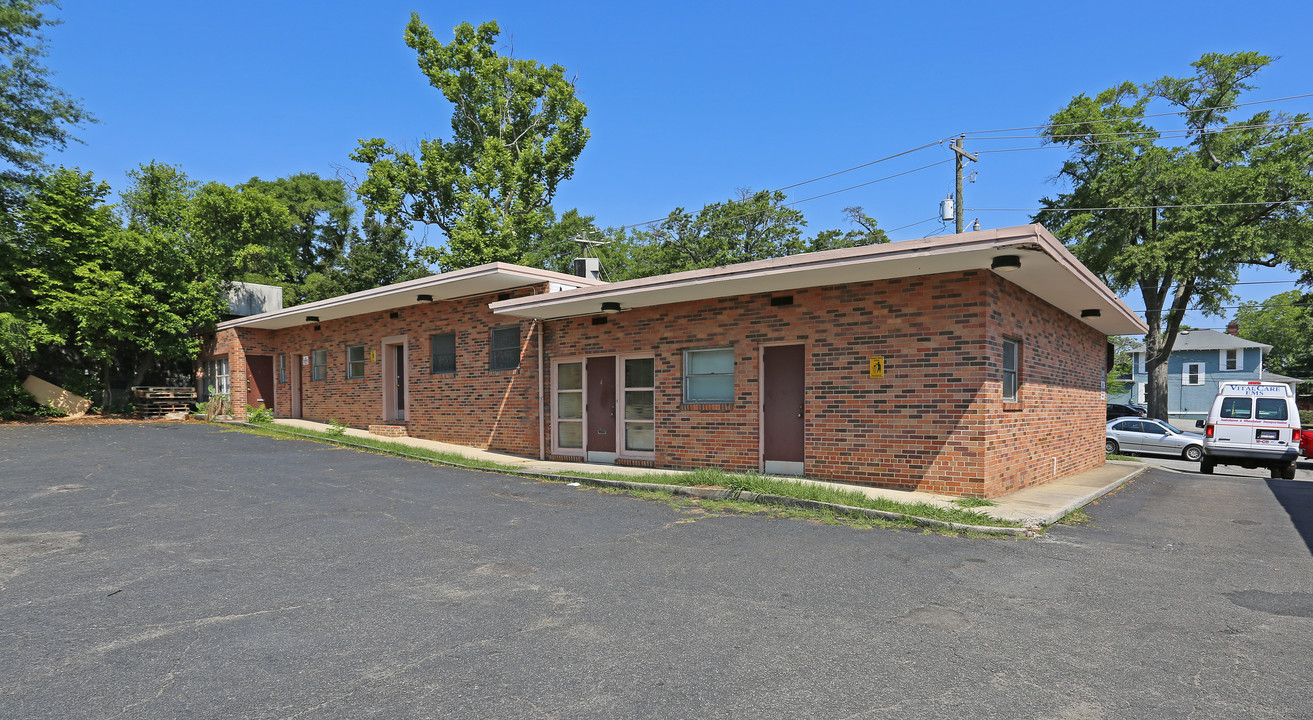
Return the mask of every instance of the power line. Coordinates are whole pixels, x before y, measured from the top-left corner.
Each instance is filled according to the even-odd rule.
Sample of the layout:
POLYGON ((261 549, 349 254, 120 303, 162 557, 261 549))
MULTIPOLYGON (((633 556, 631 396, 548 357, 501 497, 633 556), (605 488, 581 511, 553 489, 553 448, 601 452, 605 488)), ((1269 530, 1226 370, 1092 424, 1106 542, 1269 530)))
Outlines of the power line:
POLYGON ((777 188, 774 192, 784 191, 792 188, 808 184, 883 162, 903 156, 938 145, 942 144, 943 140, 939 140, 918 147, 861 164, 804 181, 777 188))
MULTIPOLYGON (((1047 128, 1086 125, 1117 118, 1104 118, 1099 120, 1081 121, 1066 123, 1055 123, 1040 125, 986 130, 972 131, 964 134, 975 135, 988 133, 1009 132, 1023 130, 1038 130, 1047 128)), ((1220 106, 1211 109, 1218 110, 1229 109, 1259 104, 1263 104, 1303 98, 1313 97, 1313 93, 1309 93, 1279 98, 1220 106)), ((1136 116, 1131 119, 1138 119, 1187 114, 1189 110, 1174 111, 1136 116)))
MULTIPOLYGON (((1149 128, 1143 130, 1099 133, 1084 135, 1071 134, 1054 136, 1046 135, 1016 135, 985 137, 972 137, 975 140, 1031 139, 1057 137, 1063 138, 1076 137, 1104 137, 1158 134, 1157 139, 1173 139, 1198 134, 1211 135, 1250 129, 1259 129, 1309 124, 1313 119, 1306 119, 1272 123, 1227 126, 1222 128, 1210 129, 1175 128, 1167 130, 1160 130, 1149 128)), ((1088 143, 1092 145, 1109 144, 1107 143, 1088 143)))
POLYGON ((1126 206, 1075 208, 967 208, 968 211, 977 212, 1005 211, 1010 212, 1037 212, 1049 210, 1069 212, 1117 210, 1148 210, 1165 209, 1246 206, 1273 205, 1298 205, 1313 204, 1313 200, 1285 200, 1281 201, 1269 201, 1189 204, 1142 206, 1126 206))

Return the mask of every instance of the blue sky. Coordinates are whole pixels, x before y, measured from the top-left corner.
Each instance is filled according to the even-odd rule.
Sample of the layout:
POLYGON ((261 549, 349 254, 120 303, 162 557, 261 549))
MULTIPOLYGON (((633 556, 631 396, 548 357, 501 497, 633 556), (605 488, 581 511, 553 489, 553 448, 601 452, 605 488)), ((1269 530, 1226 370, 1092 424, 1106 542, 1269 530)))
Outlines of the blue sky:
MULTIPOLYGON (((740 188, 773 190, 966 132, 1038 125, 1080 92, 1091 94, 1122 81, 1145 82, 1166 75, 1185 75, 1201 53, 1253 50, 1281 57, 1245 99, 1258 101, 1313 92, 1313 53, 1306 39, 1313 6, 1283 4, 1280 16, 1232 3, 881 3, 665 2, 661 3, 399 2, 155 2, 68 0, 50 13, 65 23, 49 31, 50 65, 63 89, 82 99, 101 122, 77 133, 83 141, 49 160, 90 171, 120 189, 126 171, 151 160, 179 165, 196 180, 229 183, 309 171, 329 176, 363 171, 347 158, 361 138, 381 137, 399 143, 447 134, 449 106, 418 70, 401 36, 412 9, 444 40, 456 24, 497 19, 516 56, 567 67, 590 111, 591 140, 554 204, 559 212, 576 206, 604 226, 638 223, 729 198, 740 188)), ((969 221, 978 217, 985 228, 1027 223, 1031 214, 986 208, 1035 208, 1040 197, 1060 190, 1051 181, 1065 155, 1060 149, 983 154, 965 194, 969 221)), ((927 220, 953 186, 952 162, 799 204, 812 231, 845 226, 842 208, 859 204, 887 230, 927 220)), ((951 158, 946 142, 901 158, 788 190, 791 201, 828 193, 951 158)), ((1032 139, 989 141, 968 136, 967 150, 1038 146, 1032 139)), ((937 219, 890 234, 896 241, 945 231, 937 219)), ((1294 284, 1238 286, 1245 299, 1263 299, 1294 284)), ((1313 113, 1313 97, 1260 106, 1313 113)), ((1291 281, 1288 271, 1254 271, 1241 280, 1291 281)), ((1194 315, 1186 321, 1198 327, 1220 327, 1225 321, 1194 315)))

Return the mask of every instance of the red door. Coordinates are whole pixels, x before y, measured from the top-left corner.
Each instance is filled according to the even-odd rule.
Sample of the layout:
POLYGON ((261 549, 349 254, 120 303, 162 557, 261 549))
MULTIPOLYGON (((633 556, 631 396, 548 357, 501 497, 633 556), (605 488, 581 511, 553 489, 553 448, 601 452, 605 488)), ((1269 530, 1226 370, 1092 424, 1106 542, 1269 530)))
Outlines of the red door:
POLYGON ((787 346, 771 346, 763 349, 762 413, 763 423, 762 434, 764 469, 768 474, 803 474, 805 417, 805 393, 804 378, 805 348, 801 345, 787 346))
POLYGON ((273 356, 257 355, 248 355, 246 359, 247 363, 247 404, 256 407, 263 406, 272 411, 275 405, 273 361, 273 356))
POLYGON ((614 356, 587 358, 586 363, 585 447, 588 460, 594 462, 612 462, 616 453, 616 360, 614 356))

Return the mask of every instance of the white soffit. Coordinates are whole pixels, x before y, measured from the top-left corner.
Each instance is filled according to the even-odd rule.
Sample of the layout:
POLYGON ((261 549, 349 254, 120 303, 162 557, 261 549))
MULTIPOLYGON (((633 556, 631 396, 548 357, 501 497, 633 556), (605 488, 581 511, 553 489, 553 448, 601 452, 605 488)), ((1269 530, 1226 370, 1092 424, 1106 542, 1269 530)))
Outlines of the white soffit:
POLYGON ((216 326, 218 330, 233 328, 282 329, 312 323, 305 318, 312 315, 321 322, 426 303, 416 299, 421 294, 431 295, 435 302, 504 291, 539 283, 558 284, 576 288, 601 284, 597 281, 544 270, 503 263, 491 263, 472 268, 440 274, 305 304, 281 310, 223 322, 216 326))
POLYGON ((499 314, 544 319, 600 314, 603 301, 619 302, 624 310, 680 302, 971 270, 989 270, 995 256, 1013 254, 1020 256, 1021 268, 999 275, 1107 335, 1145 333, 1148 328, 1112 291, 1078 261, 1044 227, 1033 225, 799 255, 582 288, 553 294, 495 302, 489 306, 499 314), (1099 310, 1098 317, 1081 318, 1082 311, 1099 310))

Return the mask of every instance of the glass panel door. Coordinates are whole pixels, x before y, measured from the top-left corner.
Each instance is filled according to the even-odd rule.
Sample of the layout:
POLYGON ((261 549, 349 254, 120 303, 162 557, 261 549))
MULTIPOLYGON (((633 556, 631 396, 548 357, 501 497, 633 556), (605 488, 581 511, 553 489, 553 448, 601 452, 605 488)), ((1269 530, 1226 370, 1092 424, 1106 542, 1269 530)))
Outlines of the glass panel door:
POLYGON ((655 443, 654 372, 654 358, 629 358, 624 361, 624 390, 623 394, 624 416, 624 449, 631 452, 648 453, 654 452, 655 443))
POLYGON ((583 364, 578 362, 556 364, 554 409, 555 415, 555 432, 556 446, 561 449, 583 450, 583 364))

